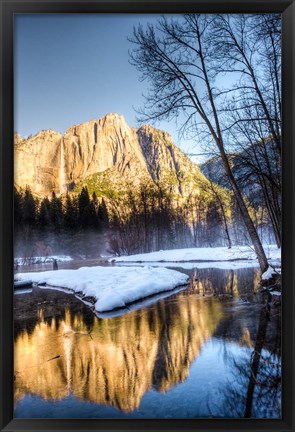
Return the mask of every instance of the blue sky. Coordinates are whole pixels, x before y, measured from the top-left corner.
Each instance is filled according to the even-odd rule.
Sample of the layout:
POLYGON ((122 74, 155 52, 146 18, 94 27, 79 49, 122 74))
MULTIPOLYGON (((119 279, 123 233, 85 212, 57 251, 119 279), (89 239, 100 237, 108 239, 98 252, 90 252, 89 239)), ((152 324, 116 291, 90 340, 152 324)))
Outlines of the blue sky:
MULTIPOLYGON (((64 133, 70 126, 99 118, 109 112, 116 112, 123 115, 130 126, 137 127, 135 107, 140 107, 143 102, 142 94, 146 91, 148 83, 139 81, 139 73, 128 61, 128 50, 132 47, 126 38, 132 34, 133 26, 140 22, 144 24, 156 20, 157 16, 147 15, 54 14, 29 14, 15 16, 15 125, 14 130, 23 137, 36 133, 44 129, 51 129, 64 133)), ((201 152, 195 142, 182 140, 178 138, 177 125, 173 122, 160 122, 157 127, 170 132, 175 142, 183 151, 191 153, 201 152)))

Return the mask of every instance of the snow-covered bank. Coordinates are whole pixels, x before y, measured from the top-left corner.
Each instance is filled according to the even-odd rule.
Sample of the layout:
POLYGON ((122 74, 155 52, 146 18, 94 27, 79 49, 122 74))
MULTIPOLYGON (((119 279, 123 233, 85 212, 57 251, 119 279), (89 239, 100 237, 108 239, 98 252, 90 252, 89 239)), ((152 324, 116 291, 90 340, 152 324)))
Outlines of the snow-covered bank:
MULTIPOLYGON (((184 249, 164 250, 143 254, 139 254, 112 258, 110 261, 121 262, 181 262, 204 261, 209 262, 220 261, 243 260, 257 260, 255 252, 253 248, 249 246, 235 246, 230 249, 226 247, 206 248, 192 248, 184 249)), ((264 247, 268 260, 280 260, 281 256, 281 250, 275 245, 265 245, 264 247)))
POLYGON ((278 272, 276 271, 271 267, 269 267, 262 275, 261 279, 263 280, 261 281, 267 281, 271 280, 274 276, 278 275, 278 272))
POLYGON ((122 308, 109 311, 105 312, 96 312, 96 315, 100 318, 111 318, 121 316, 128 312, 134 311, 148 307, 158 302, 159 301, 186 289, 188 285, 184 285, 175 288, 171 290, 158 293, 153 295, 139 300, 130 304, 129 304, 127 308, 122 308))
POLYGON ((69 256, 65 255, 54 255, 50 256, 41 256, 22 258, 23 257, 18 257, 14 259, 14 264, 17 265, 22 265, 41 264, 51 262, 55 260, 58 262, 65 262, 72 261, 73 258, 69 256))
MULTIPOLYGON (((239 260, 235 261, 224 261, 194 262, 168 262, 170 261, 161 262, 153 261, 148 264, 154 267, 161 267, 177 269, 185 270, 200 269, 210 269, 231 270, 235 270, 251 268, 259 268, 258 262, 251 260, 239 260)), ((117 266, 134 266, 135 264, 134 262, 127 262, 121 261, 116 263, 117 266)), ((148 262, 135 262, 139 266, 146 266, 148 262)), ((276 265, 280 265, 277 262, 276 265)))
POLYGON ((77 293, 82 294, 86 297, 90 297, 95 299, 95 310, 98 312, 104 312, 112 310, 116 308, 122 308, 129 304, 152 295, 171 290, 187 283, 189 277, 186 275, 177 271, 164 268, 140 267, 83 267, 76 270, 68 270, 48 271, 36 273, 20 273, 14 276, 19 280, 27 280, 29 275, 31 281, 38 284, 47 284, 54 287, 65 288, 77 293))

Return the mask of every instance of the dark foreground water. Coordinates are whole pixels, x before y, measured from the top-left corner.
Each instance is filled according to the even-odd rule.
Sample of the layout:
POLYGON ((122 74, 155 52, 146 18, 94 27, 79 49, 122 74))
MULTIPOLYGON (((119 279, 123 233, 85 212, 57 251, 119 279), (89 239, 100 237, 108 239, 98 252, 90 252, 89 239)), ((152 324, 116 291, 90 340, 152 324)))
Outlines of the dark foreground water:
POLYGON ((98 318, 82 303, 72 295, 59 291, 37 288, 28 293, 15 295, 15 418, 170 418, 231 417, 281 418, 280 304, 277 298, 269 298, 256 293, 259 276, 255 269, 247 269, 234 271, 206 269, 197 271, 194 283, 187 289, 149 305, 116 317, 98 318))

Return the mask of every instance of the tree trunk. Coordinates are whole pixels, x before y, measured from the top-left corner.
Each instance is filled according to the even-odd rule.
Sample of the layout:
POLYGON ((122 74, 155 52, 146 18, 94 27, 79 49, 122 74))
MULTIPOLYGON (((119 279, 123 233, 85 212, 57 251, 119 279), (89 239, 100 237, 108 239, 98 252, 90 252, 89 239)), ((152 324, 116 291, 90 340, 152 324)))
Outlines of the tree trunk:
POLYGON ((219 203, 221 209, 224 227, 228 244, 228 248, 231 249, 232 245, 228 227, 227 220, 225 212, 223 203, 218 193, 214 188, 213 184, 210 179, 210 185, 213 193, 217 199, 219 203))
POLYGON ((242 217, 250 237, 257 256, 261 271, 263 274, 268 268, 268 262, 263 248, 261 242, 247 208, 245 204, 244 200, 232 173, 230 165, 222 145, 219 142, 219 148, 224 167, 232 188, 242 217))

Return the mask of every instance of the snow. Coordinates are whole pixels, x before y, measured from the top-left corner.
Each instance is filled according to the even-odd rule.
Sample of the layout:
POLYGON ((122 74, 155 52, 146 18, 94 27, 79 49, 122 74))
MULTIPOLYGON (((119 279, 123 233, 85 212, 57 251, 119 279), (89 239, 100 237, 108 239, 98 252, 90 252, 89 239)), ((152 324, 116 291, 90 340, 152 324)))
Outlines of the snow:
POLYGON ((69 289, 75 293, 83 294, 86 297, 90 297, 95 299, 95 311, 102 312, 110 311, 116 308, 121 308, 125 307, 129 304, 152 295, 165 291, 169 291, 179 286, 186 284, 189 277, 183 273, 165 268, 154 268, 146 266, 144 267, 84 267, 73 270, 66 270, 50 271, 31 273, 20 273, 15 276, 18 280, 27 280, 28 275, 33 282, 39 284, 47 284, 53 287, 64 288, 69 289))
POLYGON ((67 262, 72 260, 72 257, 65 255, 54 255, 50 256, 42 256, 30 257, 26 258, 18 257, 14 259, 14 264, 19 265, 27 265, 44 263, 51 262, 52 262, 54 258, 57 262, 67 262))
MULTIPOLYGON (((153 252, 112 258, 110 261, 121 262, 178 262, 201 261, 211 262, 218 261, 243 260, 257 260, 257 258, 253 247, 247 246, 235 246, 230 249, 226 247, 206 248, 196 248, 178 249, 153 252)), ((275 245, 264 245, 265 252, 268 259, 279 260, 281 256, 281 250, 275 245)))
POLYGON ((134 311, 146 308, 154 304, 160 300, 166 298, 179 292, 187 288, 186 284, 185 286, 180 286, 172 290, 159 293, 147 298, 141 299, 131 304, 126 308, 115 309, 115 310, 104 312, 99 312, 101 313, 96 312, 96 315, 100 318, 111 318, 120 316, 128 312, 134 311))
POLYGON ((17 295, 31 293, 32 291, 32 289, 18 289, 20 290, 16 290, 14 293, 14 295, 17 295))
MULTIPOLYGON (((234 270, 250 268, 259 268, 258 262, 251 260, 238 260, 236 261, 222 261, 198 262, 168 262, 170 261, 162 262, 156 262, 158 261, 150 262, 149 264, 155 267, 163 267, 177 269, 183 269, 187 270, 198 269, 213 269, 230 270, 234 270)), ((134 266, 134 262, 125 262, 121 261, 116 263, 116 265, 121 266, 134 266)), ((141 262, 135 264, 141 266, 145 266, 147 263, 141 262)))
POLYGON ((272 295, 281 296, 281 292, 279 291, 271 291, 271 293, 272 295))
POLYGON ((271 279, 276 273, 277 275, 277 273, 273 268, 269 266, 267 270, 262 274, 262 277, 261 275, 262 280, 266 281, 271 279))

